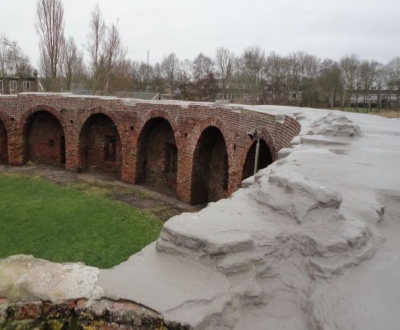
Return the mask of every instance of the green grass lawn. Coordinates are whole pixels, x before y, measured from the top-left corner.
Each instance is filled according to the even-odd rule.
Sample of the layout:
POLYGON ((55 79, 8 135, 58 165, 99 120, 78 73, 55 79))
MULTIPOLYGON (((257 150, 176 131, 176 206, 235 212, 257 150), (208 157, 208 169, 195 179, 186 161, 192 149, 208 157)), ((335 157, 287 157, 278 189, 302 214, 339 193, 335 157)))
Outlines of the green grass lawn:
POLYGON ((156 239, 162 227, 161 221, 144 212, 118 201, 112 201, 94 191, 80 191, 72 187, 61 187, 41 179, 12 175, 0 174, 0 259, 15 254, 30 254, 38 258, 42 258, 56 262, 83 262, 88 265, 104 268, 108 268, 118 264, 156 239))

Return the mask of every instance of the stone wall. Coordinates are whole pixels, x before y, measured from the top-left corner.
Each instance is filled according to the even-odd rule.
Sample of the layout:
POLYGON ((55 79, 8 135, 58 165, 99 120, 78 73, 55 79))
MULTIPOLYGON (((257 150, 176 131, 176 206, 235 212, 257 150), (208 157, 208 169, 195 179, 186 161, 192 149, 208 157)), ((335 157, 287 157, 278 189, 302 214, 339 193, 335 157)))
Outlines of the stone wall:
POLYGON ((283 147, 289 146, 290 142, 299 132, 300 126, 296 120, 287 116, 283 118, 270 114, 252 111, 235 107, 210 103, 143 102, 113 98, 85 97, 57 94, 20 94, 11 96, 0 96, 0 159, 4 162, 7 157, 9 165, 24 165, 29 159, 38 163, 62 164, 67 170, 76 171, 99 169, 115 173, 126 183, 148 182, 165 187, 175 189, 177 198, 186 202, 205 199, 192 196, 192 192, 200 186, 209 187, 213 193, 207 193, 206 201, 215 200, 228 196, 240 187, 247 156, 252 144, 245 133, 250 130, 259 129, 274 161, 277 157, 277 152, 283 147), (207 164, 202 164, 202 169, 211 169, 211 174, 196 170, 196 164, 203 163, 205 158, 200 159, 198 148, 202 146, 201 135, 210 127, 219 132, 216 136, 220 136, 219 148, 226 149, 219 158, 213 157, 206 157, 207 164), (7 144, 5 141, 2 124, 7 132, 7 144), (65 160, 64 155, 62 138, 65 140, 65 160), (44 112, 47 119, 38 117, 44 112), (51 123, 50 131, 44 123, 51 123), (37 153, 38 157, 31 156, 37 153))
POLYGON ((48 330, 111 330, 115 329, 128 330, 186 330, 190 329, 188 326, 166 322, 160 314, 144 306, 128 301, 115 301, 104 299, 93 301, 89 301, 85 299, 73 300, 69 300, 57 303, 53 303, 49 301, 17 302, 13 303, 4 298, 0 298, 0 328, 6 330, 21 330, 25 329, 48 330))

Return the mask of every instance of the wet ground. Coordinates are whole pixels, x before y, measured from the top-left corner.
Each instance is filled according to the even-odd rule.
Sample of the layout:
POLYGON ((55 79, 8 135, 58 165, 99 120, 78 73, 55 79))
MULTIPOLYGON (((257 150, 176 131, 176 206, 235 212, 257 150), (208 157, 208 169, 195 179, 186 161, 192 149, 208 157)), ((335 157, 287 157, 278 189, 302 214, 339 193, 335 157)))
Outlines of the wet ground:
POLYGON ((13 166, 0 165, 0 173, 7 173, 23 175, 34 177, 39 177, 61 186, 74 186, 80 190, 88 190, 92 188, 99 188, 102 194, 111 199, 121 201, 140 209, 145 210, 158 218, 162 221, 166 221, 173 216, 185 212, 196 212, 204 206, 193 206, 179 201, 175 198, 173 190, 143 185, 134 185, 121 182, 115 175, 97 172, 87 172, 79 173, 66 171, 60 167, 33 164, 31 163, 21 167, 13 166))

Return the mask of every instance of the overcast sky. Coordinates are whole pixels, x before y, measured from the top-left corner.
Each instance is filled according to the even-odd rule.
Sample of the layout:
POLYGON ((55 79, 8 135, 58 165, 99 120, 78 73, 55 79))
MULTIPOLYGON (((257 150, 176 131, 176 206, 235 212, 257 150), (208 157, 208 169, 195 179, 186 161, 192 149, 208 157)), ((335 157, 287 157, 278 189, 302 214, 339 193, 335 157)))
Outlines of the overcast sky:
MULTIPOLYGON (((150 63, 161 61, 164 55, 175 52, 181 60, 186 58, 192 59, 201 52, 213 57, 217 47, 224 46, 239 56, 245 48, 251 46, 260 46, 267 54, 272 51, 284 55, 301 50, 322 58, 329 57, 337 60, 345 54, 357 53, 363 59, 373 59, 385 63, 394 57, 400 56, 400 0, 223 0, 64 0, 66 36, 72 35, 81 49, 85 47, 89 18, 94 6, 98 3, 107 24, 118 21, 124 45, 128 48, 128 56, 135 60, 146 60, 147 51, 150 51, 150 63)), ((17 41, 26 54, 31 58, 33 66, 37 66, 38 56, 38 39, 34 26, 36 11, 36 0, 0 0, 0 33, 5 33, 11 39, 17 41)))

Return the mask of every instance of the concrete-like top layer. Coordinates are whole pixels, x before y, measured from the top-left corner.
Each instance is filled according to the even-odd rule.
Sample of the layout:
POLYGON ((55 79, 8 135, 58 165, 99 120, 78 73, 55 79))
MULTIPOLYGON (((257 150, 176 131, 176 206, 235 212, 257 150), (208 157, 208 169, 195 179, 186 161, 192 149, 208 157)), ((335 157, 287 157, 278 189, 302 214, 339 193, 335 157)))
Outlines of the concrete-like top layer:
MULTIPOLYGON (((377 116, 323 110, 268 106, 245 108, 277 115, 290 115, 298 119, 302 127, 299 136, 294 138, 291 147, 281 151, 282 158, 256 175, 254 184, 238 191, 230 198, 213 203, 198 213, 185 213, 169 220, 165 225, 158 240, 113 269, 93 271, 91 267, 76 266, 87 281, 85 288, 59 285, 61 296, 78 296, 84 291, 88 297, 108 296, 136 301, 162 313, 166 319, 187 323, 198 329, 329 329, 390 330, 398 328, 400 315, 397 311, 400 298, 400 257, 400 120, 382 118, 377 116)), ((25 292, 32 293, 29 299, 48 297, 46 290, 25 276, 26 267, 13 267, 13 278, 2 275, 0 282, 0 295, 12 296, 10 288, 16 279, 23 283, 25 292)), ((4 269, 16 258, 0 261, 0 274, 4 274, 4 269)), ((52 276, 51 270, 46 270, 47 278, 52 276)))
POLYGON ((298 108, 287 106, 279 106, 269 105, 259 106, 239 104, 232 103, 222 100, 218 100, 214 102, 200 102, 176 100, 147 100, 131 98, 120 98, 113 96, 89 95, 77 95, 70 92, 57 93, 35 92, 25 92, 23 93, 8 95, 0 95, 0 97, 36 96, 39 97, 61 97, 81 99, 96 99, 110 101, 119 101, 128 106, 133 106, 138 103, 160 105, 176 105, 185 108, 189 107, 191 105, 195 105, 213 108, 214 107, 222 107, 227 109, 239 111, 242 110, 249 110, 279 116, 285 116, 283 115, 294 116, 302 112, 298 108))

